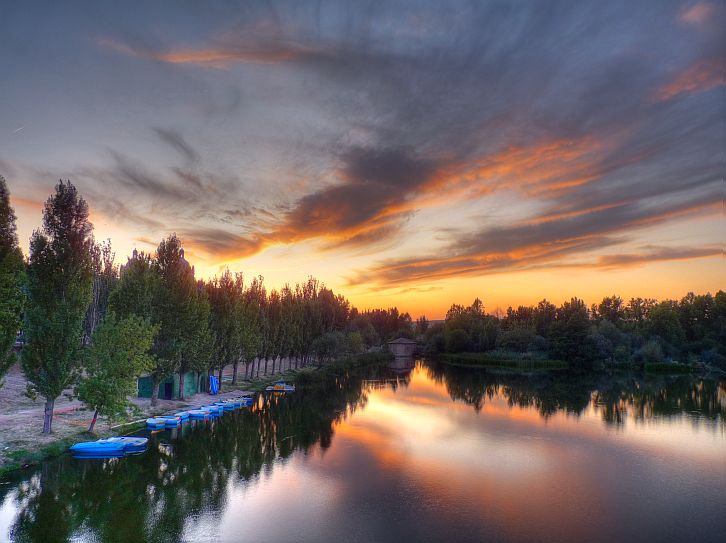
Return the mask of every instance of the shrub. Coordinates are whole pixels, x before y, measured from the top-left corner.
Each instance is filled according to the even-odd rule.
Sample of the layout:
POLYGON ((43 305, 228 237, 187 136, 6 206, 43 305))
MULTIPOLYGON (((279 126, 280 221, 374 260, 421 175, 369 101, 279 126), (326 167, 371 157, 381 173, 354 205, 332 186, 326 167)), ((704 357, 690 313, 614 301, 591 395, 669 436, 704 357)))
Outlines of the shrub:
POLYGON ((471 341, 467 333, 461 329, 454 329, 446 332, 445 337, 446 352, 464 352, 469 350, 471 345, 471 341))

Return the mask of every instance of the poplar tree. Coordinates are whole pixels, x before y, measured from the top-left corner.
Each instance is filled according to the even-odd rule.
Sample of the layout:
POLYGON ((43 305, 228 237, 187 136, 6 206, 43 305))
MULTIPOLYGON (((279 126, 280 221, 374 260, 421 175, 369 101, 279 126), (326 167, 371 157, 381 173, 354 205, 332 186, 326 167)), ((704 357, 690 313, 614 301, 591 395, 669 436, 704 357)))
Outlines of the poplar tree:
POLYGON ((162 296, 156 304, 159 311, 160 335, 162 340, 163 356, 175 364, 167 366, 175 372, 179 372, 180 380, 180 396, 184 398, 184 380, 186 372, 205 369, 211 347, 208 341, 209 303, 203 290, 199 288, 194 278, 194 268, 185 260, 181 240, 173 233, 161 242, 157 249, 155 263, 160 275, 162 296))
POLYGON ((0 175, 0 386, 2 386, 3 377, 7 371, 16 361, 16 357, 13 351, 13 347, 17 334, 21 327, 23 305, 25 300, 24 294, 21 288, 21 280, 23 268, 22 253, 18 246, 14 211, 10 205, 8 188, 5 179, 0 175))
POLYGON ((43 429, 43 433, 51 433, 55 399, 76 379, 79 369, 84 319, 92 296, 92 269, 91 250, 93 245, 92 226, 88 219, 88 206, 73 184, 61 181, 56 185, 55 192, 45 203, 42 229, 34 232, 31 239, 28 269, 28 300, 25 325, 27 343, 22 354, 23 369, 28 381, 28 394, 32 396, 39 394, 46 399, 43 429))

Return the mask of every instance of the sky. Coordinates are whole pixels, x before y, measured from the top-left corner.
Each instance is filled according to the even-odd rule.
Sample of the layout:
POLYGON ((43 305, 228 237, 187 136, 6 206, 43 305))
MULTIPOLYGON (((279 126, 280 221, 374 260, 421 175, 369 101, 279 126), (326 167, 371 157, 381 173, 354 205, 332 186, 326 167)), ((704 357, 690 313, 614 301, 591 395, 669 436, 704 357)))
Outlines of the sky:
POLYGON ((548 299, 558 304, 574 295, 592 303, 607 295, 679 298, 690 291, 713 292, 725 286, 726 112, 724 2, 619 1, 537 2, 353 1, 327 2, 2 2, 0 9, 0 171, 8 182, 24 249, 57 179, 70 179, 88 201, 97 239, 110 238, 121 263, 134 248, 152 252, 162 238, 176 231, 200 277, 210 277, 226 269, 264 276, 269 288, 316 277, 360 308, 397 306, 415 316, 442 317, 450 305, 482 298, 488 311, 548 299))

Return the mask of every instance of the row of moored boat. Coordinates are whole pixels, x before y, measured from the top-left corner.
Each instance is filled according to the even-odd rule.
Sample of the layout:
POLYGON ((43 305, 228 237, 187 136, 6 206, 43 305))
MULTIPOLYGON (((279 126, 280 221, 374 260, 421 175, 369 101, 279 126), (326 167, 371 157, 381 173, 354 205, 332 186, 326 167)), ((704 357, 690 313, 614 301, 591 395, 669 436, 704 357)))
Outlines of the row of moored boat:
POLYGON ((251 396, 243 396, 241 397, 228 399, 208 405, 202 406, 192 410, 178 412, 172 415, 168 415, 149 418, 146 422, 147 427, 153 430, 158 430, 168 428, 175 428, 184 422, 190 420, 208 420, 220 416, 226 411, 230 411, 244 407, 252 406, 253 400, 251 396))

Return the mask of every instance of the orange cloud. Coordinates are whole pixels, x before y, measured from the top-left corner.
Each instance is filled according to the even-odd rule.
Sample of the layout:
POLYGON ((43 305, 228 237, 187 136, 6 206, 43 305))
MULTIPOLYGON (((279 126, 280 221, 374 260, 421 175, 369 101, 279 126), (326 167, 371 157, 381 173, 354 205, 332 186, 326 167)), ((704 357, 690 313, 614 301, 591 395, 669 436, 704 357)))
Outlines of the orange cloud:
POLYGON ((196 49, 172 49, 165 51, 158 51, 137 47, 109 38, 102 38, 98 43, 103 46, 128 56, 174 64, 189 64, 221 68, 231 63, 274 63, 295 61, 316 56, 325 56, 322 51, 290 43, 268 43, 264 45, 242 45, 231 47, 219 47, 196 49))
POLYGON ((10 199, 13 207, 24 207, 29 208, 35 210, 42 210, 44 206, 44 202, 22 197, 11 195, 10 199))
POLYGON ((702 2, 682 10, 679 16, 679 20, 684 23, 697 25, 705 23, 714 14, 715 7, 712 3, 702 2))
POLYGON ((714 58, 701 60, 676 76, 673 80, 659 88, 656 94, 656 99, 660 101, 666 101, 674 98, 682 94, 692 94, 709 90, 717 87, 726 85, 726 81, 724 77, 724 66, 723 59, 718 59, 714 58))
POLYGON ((666 205, 653 209, 644 209, 632 203, 625 203, 614 206, 603 206, 597 211, 556 218, 537 219, 513 225, 480 232, 470 238, 459 241, 437 255, 385 261, 350 278, 349 285, 371 284, 392 287, 423 281, 432 281, 467 275, 482 275, 535 269, 543 267, 600 269, 632 266, 652 261, 681 260, 714 256, 721 252, 720 248, 711 246, 690 248, 647 248, 639 254, 627 254, 602 257, 597 260, 575 260, 577 256, 623 243, 625 239, 614 235, 676 219, 695 216, 704 217, 721 212, 722 203, 713 201, 712 194, 693 201, 666 205))

